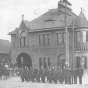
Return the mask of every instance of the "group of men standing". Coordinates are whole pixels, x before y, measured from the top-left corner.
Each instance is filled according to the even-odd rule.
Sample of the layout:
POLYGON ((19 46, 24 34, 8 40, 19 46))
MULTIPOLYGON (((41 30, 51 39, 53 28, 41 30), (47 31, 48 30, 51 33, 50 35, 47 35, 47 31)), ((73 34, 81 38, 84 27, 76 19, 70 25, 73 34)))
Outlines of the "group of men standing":
POLYGON ((79 84, 83 84, 82 83, 83 70, 81 66, 78 68, 74 67, 72 70, 70 67, 64 67, 63 69, 59 67, 57 68, 54 67, 50 68, 49 67, 45 69, 43 67, 39 68, 35 67, 35 68, 30 67, 32 68, 28 69, 27 67, 21 69, 21 76, 22 82, 27 81, 27 82, 31 81, 34 82, 34 81, 46 83, 45 82, 53 83, 51 82, 57 83, 58 83, 58 82, 62 84, 62 83, 69 84, 77 84, 77 78, 79 78, 79 84))

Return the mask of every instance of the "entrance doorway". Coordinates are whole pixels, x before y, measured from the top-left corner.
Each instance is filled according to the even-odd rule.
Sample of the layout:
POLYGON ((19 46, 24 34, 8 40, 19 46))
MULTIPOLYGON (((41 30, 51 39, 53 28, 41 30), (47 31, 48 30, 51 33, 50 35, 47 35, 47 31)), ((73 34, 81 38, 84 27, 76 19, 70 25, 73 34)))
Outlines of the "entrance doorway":
POLYGON ((66 55, 62 54, 58 56, 58 66, 62 68, 62 70, 65 66, 65 61, 66 63, 65 56, 66 55))
POLYGON ((84 56, 84 59, 83 66, 86 70, 87 68, 87 58, 88 57, 84 56))
POLYGON ((80 57, 76 57, 76 67, 79 68, 80 64, 80 57))
POLYGON ((17 58, 16 60, 17 62, 18 67, 22 68, 23 67, 24 69, 25 66, 29 68, 30 68, 31 65, 32 67, 32 60, 30 56, 26 53, 20 53, 17 58))

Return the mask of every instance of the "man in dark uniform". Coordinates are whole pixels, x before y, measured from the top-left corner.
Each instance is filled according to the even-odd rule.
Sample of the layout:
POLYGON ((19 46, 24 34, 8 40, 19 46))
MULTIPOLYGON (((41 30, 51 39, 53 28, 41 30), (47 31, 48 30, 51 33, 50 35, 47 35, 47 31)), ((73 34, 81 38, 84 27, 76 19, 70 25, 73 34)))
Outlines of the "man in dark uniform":
POLYGON ((53 80, 56 84, 57 82, 57 69, 55 68, 53 78, 53 80))
POLYGON ((31 72, 29 68, 28 71, 28 81, 31 81, 31 72))
POLYGON ((31 71, 31 81, 34 82, 34 68, 32 68, 31 71))
POLYGON ((52 83, 52 78, 51 69, 49 69, 49 79, 48 77, 49 83, 52 83))
POLYGON ((52 77, 52 81, 54 81, 54 73, 55 69, 56 68, 52 67, 51 72, 52 77))
POLYGON ((63 72, 64 80, 66 85, 68 82, 67 78, 68 79, 67 77, 68 71, 67 67, 64 67, 63 72))
POLYGON ((45 74, 48 82, 49 74, 49 68, 48 66, 45 70, 45 74))
POLYGON ((62 68, 60 68, 59 73, 59 81, 62 85, 63 81, 63 73, 62 68))
POLYGON ((27 66, 25 69, 25 79, 28 83, 29 79, 29 70, 27 66))
POLYGON ((68 75, 67 73, 68 77, 68 84, 71 84, 71 80, 72 72, 70 66, 68 69, 68 75))
POLYGON ((35 67, 34 70, 34 79, 38 80, 37 79, 37 67, 35 67))
POLYGON ((21 76, 22 82, 24 82, 25 76, 25 72, 23 71, 26 71, 22 68, 21 72, 21 76))
POLYGON ((43 83, 45 83, 45 70, 44 68, 42 74, 41 78, 43 83))
POLYGON ((79 83, 80 84, 82 84, 82 82, 83 70, 81 66, 79 66, 78 71, 79 83))
POLYGON ((43 67, 41 67, 40 70, 40 81, 42 81, 42 77, 43 71, 43 67))
POLYGON ((58 67, 57 70, 57 81, 59 81, 60 73, 60 67, 58 67))
POLYGON ((73 83, 76 84, 77 84, 77 68, 75 66, 72 72, 73 79, 73 83))
POLYGON ((40 71, 38 67, 37 72, 37 82, 40 82, 40 71))

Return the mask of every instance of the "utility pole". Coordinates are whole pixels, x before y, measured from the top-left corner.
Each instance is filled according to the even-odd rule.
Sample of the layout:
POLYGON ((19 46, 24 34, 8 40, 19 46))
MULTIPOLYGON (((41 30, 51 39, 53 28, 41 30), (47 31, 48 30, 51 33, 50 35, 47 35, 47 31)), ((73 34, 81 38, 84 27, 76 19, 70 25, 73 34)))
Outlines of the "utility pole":
MULTIPOLYGON (((65 19, 64 17, 65 25, 65 54, 66 58, 65 56, 67 62, 67 66, 69 66, 69 53, 68 40, 68 35, 67 22, 67 13, 66 15, 67 11, 67 8, 65 8, 65 19)), ((65 5, 66 6, 67 6, 66 2, 65 5)))
POLYGON ((64 8, 65 12, 64 11, 65 17, 64 16, 65 28, 65 58, 67 62, 67 66, 69 66, 69 40, 68 36, 69 32, 68 34, 67 21, 67 15, 69 15, 67 12, 67 10, 71 10, 70 9, 67 5, 71 6, 72 4, 66 0, 60 0, 60 1, 59 5, 64 8))
POLYGON ((73 37, 72 35, 73 39, 73 53, 72 64, 72 70, 74 67, 74 22, 72 22, 72 29, 73 37))

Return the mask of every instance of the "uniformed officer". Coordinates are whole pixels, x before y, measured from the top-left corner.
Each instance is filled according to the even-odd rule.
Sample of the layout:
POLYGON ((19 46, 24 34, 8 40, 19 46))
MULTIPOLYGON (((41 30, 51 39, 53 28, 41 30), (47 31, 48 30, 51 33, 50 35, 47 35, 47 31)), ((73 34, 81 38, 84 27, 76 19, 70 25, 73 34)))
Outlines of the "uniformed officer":
POLYGON ((53 80, 56 84, 57 82, 57 69, 54 70, 53 80))
POLYGON ((38 80, 37 79, 37 67, 35 67, 34 70, 34 79, 38 80))
POLYGON ((40 71, 38 67, 37 72, 37 82, 40 82, 40 71))
POLYGON ((48 77, 49 83, 52 83, 52 79, 51 68, 49 70, 49 79, 48 77))
POLYGON ((54 81, 54 74, 55 68, 53 66, 51 69, 52 81, 54 81))
POLYGON ((77 84, 77 69, 78 68, 74 67, 73 71, 72 75, 73 73, 73 83, 76 84, 77 84))
POLYGON ((42 74, 41 79, 44 84, 45 82, 45 70, 44 68, 42 74))
POLYGON ((49 74, 49 68, 48 66, 45 70, 45 74, 48 82, 49 74))
POLYGON ((34 68, 32 68, 31 71, 31 81, 34 82, 34 68))
POLYGON ((28 83, 29 79, 29 70, 27 66, 25 69, 25 79, 28 83))
POLYGON ((62 85, 63 82, 63 72, 61 68, 60 67, 59 74, 59 80, 62 85))
POLYGON ((66 85, 68 82, 67 77, 68 71, 67 67, 64 67, 63 72, 64 80, 66 85))
POLYGON ((42 77, 43 71, 43 67, 41 67, 40 70, 40 81, 42 81, 42 77))
POLYGON ((68 69, 68 75, 67 73, 68 77, 68 84, 71 84, 71 80, 72 72, 70 66, 68 69))
POLYGON ((82 84, 82 82, 83 70, 81 66, 79 66, 78 71, 79 83, 80 84, 82 84))
POLYGON ((60 67, 58 67, 57 70, 57 79, 59 82, 60 72, 60 67))
POLYGON ((23 67, 21 71, 21 76, 22 82, 24 82, 25 76, 23 67))

